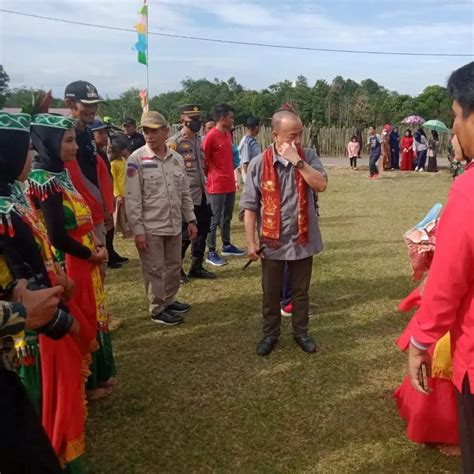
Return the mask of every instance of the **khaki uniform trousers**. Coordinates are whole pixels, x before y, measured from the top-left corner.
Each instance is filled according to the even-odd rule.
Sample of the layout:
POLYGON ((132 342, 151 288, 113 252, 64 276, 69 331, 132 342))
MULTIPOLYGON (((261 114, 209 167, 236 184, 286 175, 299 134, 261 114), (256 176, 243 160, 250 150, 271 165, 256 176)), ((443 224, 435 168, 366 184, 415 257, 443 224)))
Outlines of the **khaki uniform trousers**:
POLYGON ((149 301, 149 313, 156 316, 168 306, 175 302, 175 298, 180 286, 181 256, 181 233, 175 236, 161 236, 146 234, 148 246, 147 251, 139 251, 146 293, 149 301))

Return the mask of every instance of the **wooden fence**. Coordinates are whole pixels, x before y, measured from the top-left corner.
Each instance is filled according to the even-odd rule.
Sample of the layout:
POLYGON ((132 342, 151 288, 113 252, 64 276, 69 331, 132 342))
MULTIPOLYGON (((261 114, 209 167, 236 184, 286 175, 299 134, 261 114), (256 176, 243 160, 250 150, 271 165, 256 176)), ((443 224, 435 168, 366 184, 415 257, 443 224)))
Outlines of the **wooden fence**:
MULTIPOLYGON (((347 155, 347 145, 355 131, 355 128, 326 127, 312 130, 310 126, 304 127, 303 138, 303 146, 317 148, 321 156, 330 157, 341 157, 347 155)), ((263 149, 269 145, 272 141, 271 128, 263 125, 257 139, 263 149)), ((452 135, 445 133, 440 133, 440 146, 438 152, 441 155, 446 155, 447 151, 447 145, 452 135)), ((240 140, 246 132, 245 126, 238 126, 234 132, 234 141, 238 144, 240 140)), ((367 142, 368 130, 362 130, 363 141, 367 142)), ((400 128, 399 132, 402 138, 406 128, 400 128)), ((366 154, 367 150, 365 147, 362 154, 366 154)), ((383 128, 378 126, 377 131, 383 128)), ((426 130, 428 137, 430 132, 426 130)))
MULTIPOLYGON (((305 126, 303 134, 303 146, 316 148, 322 157, 341 157, 346 156, 347 145, 355 131, 355 128, 326 127, 320 128, 313 128, 309 126, 305 126)), ((262 149, 268 147, 272 141, 272 135, 270 127, 262 125, 257 139, 262 149)), ((448 133, 440 133, 440 146, 438 152, 439 155, 443 156, 447 154, 447 145, 451 137, 448 133)), ((238 144, 246 132, 246 128, 242 125, 235 127, 233 136, 234 143, 238 144)), ((362 130, 363 141, 367 142, 368 130, 362 130)), ((399 132, 401 137, 405 133, 406 127, 400 127, 399 132)), ((178 125, 173 125, 173 134, 178 129, 178 125)), ((364 146, 363 154, 367 154, 367 150, 364 146)), ((382 125, 376 129, 382 131, 382 125)), ((428 137, 430 132, 426 130, 428 137)))

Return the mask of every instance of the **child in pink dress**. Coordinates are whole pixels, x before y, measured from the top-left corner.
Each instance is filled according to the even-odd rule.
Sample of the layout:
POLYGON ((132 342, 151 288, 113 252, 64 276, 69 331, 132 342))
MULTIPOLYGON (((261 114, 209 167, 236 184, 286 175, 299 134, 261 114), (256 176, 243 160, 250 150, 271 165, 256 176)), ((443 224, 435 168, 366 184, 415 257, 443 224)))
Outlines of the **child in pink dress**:
POLYGON ((348 156, 350 160, 350 165, 352 170, 357 170, 357 159, 359 155, 360 149, 360 145, 357 140, 357 136, 353 135, 350 142, 348 143, 347 148, 348 156))

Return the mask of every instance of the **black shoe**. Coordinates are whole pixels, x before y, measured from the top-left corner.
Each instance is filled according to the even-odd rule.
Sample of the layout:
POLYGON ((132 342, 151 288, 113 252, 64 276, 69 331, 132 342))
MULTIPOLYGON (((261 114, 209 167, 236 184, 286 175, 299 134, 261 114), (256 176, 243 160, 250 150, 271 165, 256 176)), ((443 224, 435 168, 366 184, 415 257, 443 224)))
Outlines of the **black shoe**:
POLYGON ((109 261, 107 264, 107 268, 110 269, 118 269, 122 267, 122 264, 116 261, 109 261))
POLYGON ((302 336, 295 336, 294 339, 296 343, 300 346, 302 350, 308 353, 314 353, 318 350, 317 349, 316 345, 310 337, 306 335, 302 336))
POLYGON ((115 261, 122 264, 130 262, 129 261, 129 259, 125 257, 119 256, 121 255, 117 254, 114 257, 114 261, 115 261))
POLYGON ((176 314, 170 312, 166 310, 163 310, 162 312, 156 315, 152 315, 151 320, 152 322, 166 325, 178 325, 182 323, 184 319, 180 316, 176 314))
POLYGON ((200 267, 202 268, 197 268, 195 269, 191 268, 188 274, 189 278, 208 279, 214 279, 216 278, 216 274, 205 269, 206 268, 200 267))
POLYGON ((207 270, 203 266, 203 258, 193 257, 190 269, 188 275, 190 278, 211 279, 216 279, 216 274, 207 270))
POLYGON ((183 314, 187 312, 191 309, 191 305, 185 303, 181 303, 177 301, 174 302, 174 303, 168 306, 167 307, 165 311, 170 312, 171 312, 178 315, 183 314))
POLYGON ((257 354, 260 356, 265 356, 271 353, 278 340, 278 338, 274 336, 265 336, 259 343, 257 347, 257 354))
POLYGON ((181 269, 180 278, 180 284, 183 285, 189 283, 189 279, 187 275, 186 274, 183 269, 181 269))

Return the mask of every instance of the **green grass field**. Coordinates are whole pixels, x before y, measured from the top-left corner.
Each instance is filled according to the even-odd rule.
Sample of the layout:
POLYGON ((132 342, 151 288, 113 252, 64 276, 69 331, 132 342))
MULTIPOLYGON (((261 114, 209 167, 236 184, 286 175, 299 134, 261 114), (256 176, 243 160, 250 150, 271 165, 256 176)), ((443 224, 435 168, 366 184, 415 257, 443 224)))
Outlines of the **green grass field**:
MULTIPOLYGON (((394 344, 409 316, 397 314, 396 305, 411 290, 410 265, 402 234, 424 216, 435 202, 445 202, 451 181, 446 171, 433 175, 389 173, 377 181, 368 181, 365 172, 331 168, 328 192, 321 196, 321 224, 326 250, 315 259, 311 295, 312 306, 311 333, 321 348, 315 356, 303 353, 292 340, 290 320, 283 318, 281 339, 275 351, 267 358, 256 357, 255 348, 261 336, 261 294, 259 265, 253 265, 244 273, 241 269, 247 259, 232 259, 227 266, 217 269, 218 279, 212 282, 194 281, 180 290, 179 298, 194 305, 181 327, 157 327, 149 321, 137 255, 131 242, 117 239, 117 248, 132 261, 123 269, 109 272, 108 293, 112 313, 124 320, 124 327, 113 335, 120 385, 109 399, 89 405, 87 466, 90 473, 319 472, 457 472, 458 460, 445 458, 434 449, 409 443, 391 395, 405 375, 405 357, 394 344)), ((243 225, 234 219, 233 243, 245 245, 243 225)))

